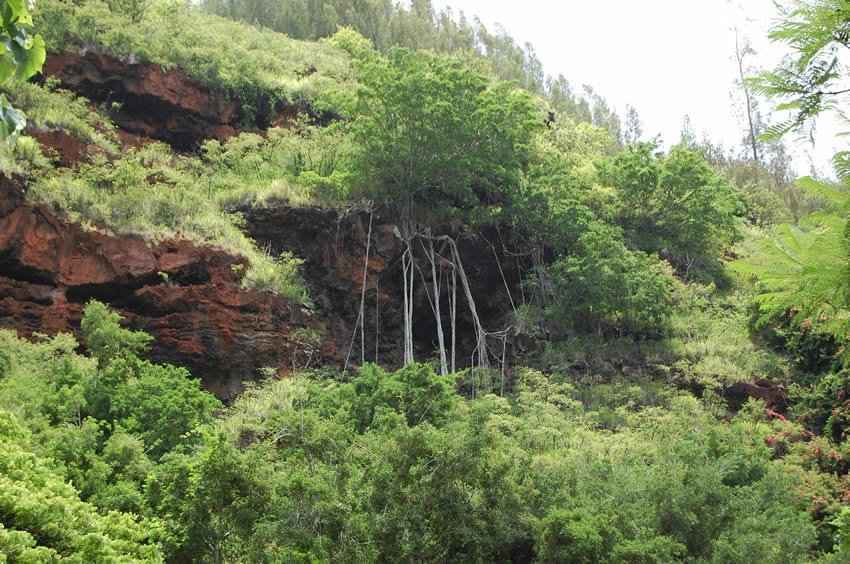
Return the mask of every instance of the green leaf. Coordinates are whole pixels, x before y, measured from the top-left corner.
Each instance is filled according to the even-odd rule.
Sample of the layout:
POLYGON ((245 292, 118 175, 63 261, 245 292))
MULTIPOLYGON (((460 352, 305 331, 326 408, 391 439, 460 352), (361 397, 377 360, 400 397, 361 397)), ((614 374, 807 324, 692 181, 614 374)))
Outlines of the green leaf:
POLYGON ((4 141, 11 145, 26 125, 25 117, 23 113, 14 109, 4 96, 0 94, 0 141, 4 141))
POLYGON ((16 68, 14 61, 12 58, 11 54, 0 54, 0 84, 1 84, 13 76, 15 72, 16 68))
POLYGON ((841 208, 846 208, 850 203, 850 193, 843 186, 825 184, 810 177, 804 177, 797 180, 796 184, 806 192, 811 195, 823 198, 832 204, 841 208))
POLYGON ((40 35, 36 35, 33 39, 31 48, 25 51, 26 55, 19 63, 15 74, 18 79, 25 80, 39 72, 40 72, 46 59, 46 52, 45 43, 43 39, 40 35))

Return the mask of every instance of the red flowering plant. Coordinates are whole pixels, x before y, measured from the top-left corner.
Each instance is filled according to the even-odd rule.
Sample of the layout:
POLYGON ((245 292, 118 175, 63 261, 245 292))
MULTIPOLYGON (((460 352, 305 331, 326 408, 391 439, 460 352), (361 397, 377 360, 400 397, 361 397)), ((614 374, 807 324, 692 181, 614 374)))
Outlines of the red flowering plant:
POLYGON ((793 398, 797 404, 795 410, 797 414, 797 420, 806 426, 810 431, 830 437, 835 443, 843 443, 850 434, 850 373, 845 369, 839 372, 826 375, 807 390, 797 385, 793 390, 793 398))
POLYGON ((813 438, 815 435, 800 425, 791 421, 783 414, 771 408, 765 408, 763 411, 763 418, 765 422, 768 433, 764 438, 765 443, 773 449, 773 458, 779 458, 783 457, 789 453, 791 445, 795 443, 805 442, 813 438))
POLYGON ((766 445, 772 449, 772 454, 775 464, 784 465, 786 474, 796 483, 795 490, 799 498, 805 502, 809 511, 816 520, 830 519, 838 515, 843 507, 850 505, 850 443, 839 444, 826 437, 817 435, 797 422, 793 421, 786 415, 770 408, 763 408, 759 415, 757 428, 766 445))

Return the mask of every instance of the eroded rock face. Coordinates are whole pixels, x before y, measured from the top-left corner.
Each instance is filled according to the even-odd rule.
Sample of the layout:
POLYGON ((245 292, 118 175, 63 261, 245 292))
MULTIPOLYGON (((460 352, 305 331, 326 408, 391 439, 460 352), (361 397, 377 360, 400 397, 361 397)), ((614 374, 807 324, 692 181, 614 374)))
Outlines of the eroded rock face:
MULTIPOLYGON (((280 295, 242 289, 233 267, 245 262, 224 252, 183 240, 169 240, 152 246, 140 238, 89 231, 62 219, 43 206, 26 206, 19 182, 0 182, 0 327, 12 328, 26 338, 37 332, 52 334, 70 331, 81 337, 79 326, 84 306, 90 299, 99 299, 121 312, 133 328, 144 330, 156 337, 149 354, 152 359, 188 367, 210 389, 225 400, 241 390, 243 380, 257 378, 260 367, 271 366, 284 375, 309 363, 341 368, 349 357, 351 367, 361 363, 360 336, 356 335, 369 219, 367 212, 345 214, 313 208, 244 208, 248 234, 275 252, 289 250, 305 260, 303 271, 316 312, 289 303, 280 295), (304 334, 323 337, 319 344, 304 338, 304 334)), ((365 296, 365 359, 393 369, 402 365, 402 304, 401 243, 394 235, 394 210, 381 209, 373 217, 365 296)), ((458 243, 481 320, 487 329, 501 329, 509 323, 511 298, 519 303, 519 265, 504 253, 495 233, 460 238, 458 243), (500 267, 508 284, 502 282, 500 267)), ((436 323, 430 304, 433 290, 427 258, 418 250, 415 257, 419 266, 414 297, 414 343, 417 359, 432 359, 436 346, 436 323)), ((457 289, 457 367, 469 366, 476 335, 461 288, 457 289)), ((448 265, 444 263, 441 277, 443 322, 447 345, 450 341, 448 265)), ((517 349, 514 334, 509 335, 505 356, 512 365, 517 349)), ((438 253, 449 254, 438 246, 438 253)))
POLYGON ((787 388, 782 384, 776 383, 768 379, 764 378, 751 382, 737 382, 724 387, 722 391, 724 397, 728 400, 730 409, 736 413, 751 398, 760 399, 764 401, 766 406, 776 409, 784 412, 788 406, 787 388))
MULTIPOLYGON (((360 364, 361 342, 359 334, 351 341, 358 319, 361 294, 363 288, 366 247, 369 230, 369 213, 364 211, 341 215, 336 211, 296 208, 281 205, 268 208, 246 208, 239 210, 245 217, 247 234, 256 240, 259 245, 276 253, 289 251, 304 259, 303 272, 319 316, 325 320, 330 336, 345 355, 351 347, 351 363, 360 364)), ((393 208, 381 207, 373 214, 364 306, 365 330, 365 360, 395 368, 403 361, 403 280, 401 264, 402 243, 393 233, 397 216, 393 208)), ((496 228, 492 228, 477 235, 458 237, 458 247, 482 324, 489 331, 502 330, 510 324, 511 303, 522 304, 520 263, 506 253, 496 228)), ((434 358, 437 347, 436 319, 430 305, 433 294, 430 264, 417 242, 413 251, 418 266, 415 276, 413 328, 415 357, 422 360, 434 358)), ((458 280, 457 299, 457 367, 469 367, 475 344, 475 333, 467 302, 458 280)), ((440 279, 442 320, 447 347, 451 339, 449 313, 451 266, 444 262, 440 279)), ((505 358, 511 366, 523 347, 514 332, 509 331, 505 358)), ((435 252, 449 258, 449 251, 438 243, 435 252)), ((434 231, 458 236, 449 225, 434 231)), ((492 350, 501 353, 502 343, 496 340, 491 343, 492 350)))
POLYGON ((240 104, 230 99, 223 91, 213 88, 201 81, 181 74, 173 70, 164 70, 158 65, 125 61, 96 51, 88 51, 83 53, 67 52, 49 55, 44 65, 43 72, 60 80, 63 86, 94 101, 111 105, 110 117, 123 130, 139 136, 162 140, 181 150, 195 149, 203 139, 214 138, 223 140, 238 133, 238 127, 244 116, 240 104))
MULTIPOLYGON (((128 318, 130 327, 146 331, 155 337, 149 355, 153 360, 186 366, 220 397, 226 400, 242 389, 242 381, 257 378, 259 367, 275 367, 282 375, 304 366, 312 346, 298 337, 298 330, 306 328, 324 334, 326 328, 310 311, 289 303, 281 296, 266 292, 247 291, 241 287, 231 267, 245 262, 220 250, 198 246, 186 240, 170 240, 153 246, 135 237, 114 237, 101 232, 90 232, 57 217, 46 208, 23 205, 21 190, 13 181, 0 182, 0 327, 11 328, 27 338, 37 331, 50 334, 68 330, 80 336, 79 324, 86 301, 95 298, 108 303, 128 318)), ((337 362, 340 355, 333 341, 327 339, 312 354, 312 362, 337 362)))

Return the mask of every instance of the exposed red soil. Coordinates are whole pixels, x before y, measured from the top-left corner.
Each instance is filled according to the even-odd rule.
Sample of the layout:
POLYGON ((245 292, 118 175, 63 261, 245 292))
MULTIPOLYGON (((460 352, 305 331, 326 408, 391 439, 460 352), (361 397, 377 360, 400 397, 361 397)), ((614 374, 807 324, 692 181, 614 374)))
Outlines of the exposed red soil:
POLYGON ((28 132, 28 134, 34 138, 43 146, 53 151, 58 158, 61 166, 70 168, 75 166, 78 161, 85 155, 88 149, 87 145, 75 136, 70 135, 62 130, 55 129, 53 130, 28 132))
POLYGON ((206 139, 225 140, 245 129, 260 131, 270 126, 287 126, 300 112, 295 108, 258 108, 253 123, 246 123, 241 103, 221 90, 173 69, 165 70, 157 64, 133 62, 95 51, 57 53, 48 55, 43 70, 44 74, 57 78, 63 86, 95 102, 105 104, 114 123, 123 131, 137 137, 161 140, 180 150, 194 150, 206 139))

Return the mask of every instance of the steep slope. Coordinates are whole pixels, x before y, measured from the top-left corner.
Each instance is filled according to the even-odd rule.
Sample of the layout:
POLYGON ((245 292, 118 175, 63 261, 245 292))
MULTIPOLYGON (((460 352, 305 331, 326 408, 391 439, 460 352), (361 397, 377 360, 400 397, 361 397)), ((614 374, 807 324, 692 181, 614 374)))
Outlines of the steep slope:
POLYGON ((299 41, 202 13, 189 4, 151 4, 144 19, 130 24, 123 15, 111 11, 105 2, 94 1, 78 4, 49 0, 40 3, 35 25, 43 30, 49 53, 43 73, 58 78, 63 85, 106 107, 117 125, 135 134, 165 140, 180 150, 196 149, 205 138, 225 139, 240 130, 262 129, 285 123, 300 112, 319 122, 332 118, 342 112, 352 92, 353 78, 347 54, 325 43, 299 41))

